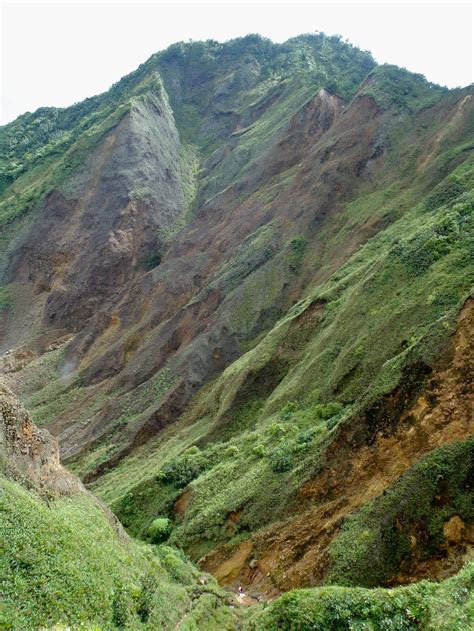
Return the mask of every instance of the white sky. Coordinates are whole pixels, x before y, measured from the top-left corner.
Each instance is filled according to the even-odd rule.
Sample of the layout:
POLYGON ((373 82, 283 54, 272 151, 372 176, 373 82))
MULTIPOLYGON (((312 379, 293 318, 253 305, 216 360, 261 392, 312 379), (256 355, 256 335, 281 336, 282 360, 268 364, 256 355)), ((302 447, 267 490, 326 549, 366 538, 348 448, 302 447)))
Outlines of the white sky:
POLYGON ((154 53, 177 41, 214 38, 220 41, 254 32, 270 37, 273 41, 281 42, 294 35, 317 30, 330 34, 340 34, 363 49, 370 50, 378 62, 393 63, 423 74, 431 81, 452 87, 470 84, 473 79, 473 61, 472 46, 473 12, 471 2, 384 2, 338 2, 234 2, 222 0, 218 2, 106 2, 30 2, 1 0, 1 123, 6 123, 25 111, 33 111, 43 105, 66 106, 103 91, 154 53))

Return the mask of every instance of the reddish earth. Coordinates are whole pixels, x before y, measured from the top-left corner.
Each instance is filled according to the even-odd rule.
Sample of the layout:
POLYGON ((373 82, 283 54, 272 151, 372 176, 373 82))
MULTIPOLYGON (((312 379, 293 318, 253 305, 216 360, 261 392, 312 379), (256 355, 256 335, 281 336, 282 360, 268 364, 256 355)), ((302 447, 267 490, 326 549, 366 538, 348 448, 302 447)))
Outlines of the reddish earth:
MULTIPOLYGON (((414 401, 399 417, 396 427, 380 428, 374 438, 366 434, 366 422, 343 429, 327 451, 326 464, 321 474, 301 486, 295 505, 301 507, 296 514, 257 533, 237 547, 227 546, 207 555, 202 561, 202 567, 211 572, 225 585, 243 584, 250 593, 262 593, 272 596, 292 588, 318 585, 323 581, 329 566, 328 548, 338 532, 342 518, 380 494, 405 471, 425 454, 436 448, 470 436, 474 431, 472 378, 474 374, 474 359, 472 334, 474 321, 474 301, 469 299, 461 312, 457 329, 446 352, 414 401)), ((444 555, 423 562, 416 559, 400 574, 390 580, 390 584, 410 582, 426 577, 442 578, 456 573, 464 562, 473 555, 473 527, 453 518, 445 524, 446 542, 444 555)), ((395 391, 385 403, 392 406, 398 397, 395 391)))

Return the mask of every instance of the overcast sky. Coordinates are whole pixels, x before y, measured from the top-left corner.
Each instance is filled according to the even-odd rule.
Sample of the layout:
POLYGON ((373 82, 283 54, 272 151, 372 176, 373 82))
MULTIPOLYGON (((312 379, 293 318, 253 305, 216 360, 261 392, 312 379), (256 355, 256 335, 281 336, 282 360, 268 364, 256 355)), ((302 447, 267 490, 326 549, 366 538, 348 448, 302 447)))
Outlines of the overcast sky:
POLYGON ((340 34, 363 49, 370 50, 378 62, 393 63, 423 74, 431 81, 452 87, 470 84, 473 79, 472 29, 473 25, 472 4, 468 2, 347 2, 225 2, 139 2, 27 2, 2 0, 1 23, 2 36, 0 84, 2 91, 0 123, 6 123, 25 111, 33 111, 41 106, 66 106, 103 91, 148 58, 153 53, 181 40, 216 39, 220 41, 254 32, 270 37, 273 41, 281 42, 294 35, 317 30, 330 34, 340 34))

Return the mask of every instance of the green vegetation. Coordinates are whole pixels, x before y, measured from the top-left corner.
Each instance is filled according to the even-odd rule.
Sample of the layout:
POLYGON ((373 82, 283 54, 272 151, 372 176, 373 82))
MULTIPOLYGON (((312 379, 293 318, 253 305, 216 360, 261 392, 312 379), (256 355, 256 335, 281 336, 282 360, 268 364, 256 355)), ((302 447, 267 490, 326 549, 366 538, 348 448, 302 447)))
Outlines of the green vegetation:
POLYGON ((168 539, 172 531, 172 525, 171 521, 167 518, 156 518, 150 525, 148 532, 148 536, 152 543, 157 544, 162 543, 168 539))
POLYGON ((218 615, 220 622, 215 628, 231 628, 232 612, 218 613, 223 596, 212 578, 204 585, 197 584, 198 572, 179 552, 168 547, 148 546, 134 542, 116 532, 103 510, 91 496, 81 494, 46 502, 17 484, 2 478, 0 513, 1 570, 3 599, 0 623, 3 629, 31 631, 58 625, 99 629, 174 629, 185 612, 189 611, 189 624, 193 625, 195 605, 198 621, 204 615, 203 610, 211 622, 218 615))
POLYGON ((303 263, 306 249, 308 245, 308 241, 304 236, 295 237, 290 241, 288 249, 287 259, 290 270, 294 273, 298 273, 300 270, 303 263))
POLYGON ((470 563, 457 576, 439 584, 423 581, 407 587, 392 589, 373 589, 334 587, 290 591, 270 604, 250 613, 245 628, 251 631, 325 631, 329 629, 336 631, 366 630, 375 631, 413 631, 417 630, 434 631, 466 631, 474 626, 474 564, 470 563))
POLYGON ((42 108, 33 114, 27 113, 0 129, 0 177, 3 187, 0 191, 0 226, 4 227, 35 210, 48 192, 66 182, 82 165, 92 149, 110 132, 114 129, 133 105, 134 99, 150 92, 160 93, 162 88, 159 78, 155 74, 147 77, 136 71, 103 95, 89 99, 67 109, 42 108))
POLYGON ((143 267, 146 271, 149 271, 160 265, 162 257, 160 253, 156 252, 149 252, 143 257, 141 262, 143 267))
MULTIPOLYGON (((266 149, 275 132, 283 128, 289 117, 322 85, 350 98, 375 63, 371 56, 337 37, 329 37, 322 34, 296 37, 283 44, 276 44, 255 34, 222 44, 215 41, 180 43, 154 55, 136 70, 119 81, 108 91, 67 108, 41 108, 33 113, 27 113, 0 129, 0 226, 4 235, 0 238, 0 259, 4 258, 14 238, 40 207, 51 189, 64 187, 68 180, 84 163, 93 148, 116 127, 137 99, 152 93, 165 97, 161 77, 169 97, 182 142, 180 168, 188 220, 197 204, 232 182, 244 170, 251 171, 251 162, 266 149), (235 150, 215 168, 212 176, 200 173, 200 163, 222 144, 222 134, 232 132, 237 118, 245 118, 252 112, 248 127, 242 131, 235 150)), ((0 278, 3 273, 4 261, 0 261, 0 278)))
POLYGON ((260 228, 254 233, 247 237, 229 262, 225 263, 219 271, 218 279, 213 283, 209 287, 218 286, 230 293, 234 289, 251 273, 271 259, 275 252, 278 242, 278 237, 277 226, 270 224, 260 228))
POLYGON ((431 193, 427 197, 425 203, 426 209, 433 212, 443 206, 450 206, 456 202, 462 202, 462 196, 474 186, 474 172, 467 173, 462 170, 451 174, 435 187, 431 193))
POLYGON ((0 286, 0 312, 4 310, 10 310, 12 306, 12 303, 10 295, 10 288, 7 286, 0 286))
MULTIPOLYGON (((146 538, 149 526, 157 514, 166 515, 175 522, 170 542, 192 549, 193 557, 201 555, 209 544, 228 539, 230 535, 244 534, 265 524, 283 510, 295 490, 314 468, 318 461, 316 457, 330 430, 344 414, 344 408, 336 403, 322 404, 313 402, 305 405, 293 403, 280 412, 251 428, 238 430, 225 442, 211 442, 204 448, 191 447, 185 450, 177 457, 170 460, 152 477, 146 474, 152 472, 161 452, 151 445, 142 451, 136 462, 145 478, 128 493, 112 488, 104 496, 131 533, 146 538), (177 518, 173 508, 175 501, 182 495, 184 487, 191 491, 191 501, 183 521, 177 518), (230 534, 227 528, 227 514, 243 509, 239 523, 230 534), (111 499, 118 496, 116 503, 111 499)), ((110 478, 112 485, 122 465, 105 475, 97 489, 110 478)), ((203 424, 194 430, 207 439, 211 434, 209 425, 203 424)), ((125 461, 124 465, 129 484, 132 467, 125 461)), ((169 438, 161 443, 164 447, 171 444, 169 438)), ((222 437, 225 427, 215 434, 222 437)))
MULTIPOLYGON (((78 370, 64 376, 66 348, 53 345, 14 375, 36 422, 85 433, 86 447, 68 463, 115 512, 129 532, 147 543, 137 543, 117 533, 98 504, 88 495, 44 501, 11 482, 3 483, 1 525, 5 603, 0 626, 25 629, 68 625, 103 629, 178 628, 190 630, 235 628, 237 616, 243 629, 444 629, 464 631, 472 622, 473 567, 441 584, 422 583, 395 590, 363 589, 387 583, 402 567, 444 552, 444 524, 454 516, 473 522, 473 440, 452 444, 425 456, 382 494, 346 518, 330 548, 330 587, 292 592, 247 614, 232 610, 212 579, 200 580, 198 570, 173 545, 197 559, 218 547, 264 538, 266 526, 292 519, 301 508, 301 488, 329 466, 326 455, 334 438, 362 427, 368 443, 381 431, 388 435, 417 396, 451 336, 474 282, 474 169, 471 133, 460 105, 462 91, 450 92, 400 68, 376 65, 371 56, 336 37, 305 35, 279 45, 255 35, 222 44, 214 41, 179 43, 156 55, 106 93, 65 109, 43 108, 0 129, 0 275, 46 195, 54 188, 71 193, 75 176, 97 147, 142 99, 159 108, 169 100, 182 144, 168 178, 180 177, 184 203, 176 223, 156 229, 154 250, 138 254, 132 293, 118 288, 106 318, 100 310, 67 350, 78 350, 78 370), (292 132, 321 86, 345 99, 346 107, 332 130, 300 160, 299 153, 272 160, 279 147, 291 146, 292 132), (371 145, 358 154, 358 128, 343 129, 358 110, 349 103, 356 96, 370 96, 378 105, 378 113, 366 122, 371 145), (178 320, 168 295, 183 301, 182 319, 168 339, 158 337, 178 320), (401 403, 381 409, 393 392, 401 391, 401 403), (354 159, 338 161, 338 151, 354 159)), ((18 309, 17 287, 0 286, 0 313, 18 309)), ((129 195, 143 202, 149 193, 138 179, 129 195)))
POLYGON ((412 111, 428 107, 436 103, 448 90, 427 81, 424 76, 412 73, 405 69, 391 65, 386 64, 374 68, 365 85, 361 90, 359 94, 373 97, 382 108, 394 107, 405 108, 412 111))
MULTIPOLYGON (((179 552, 168 547, 139 544, 118 535, 102 510, 89 495, 78 495, 46 502, 13 482, 2 479, 0 534, 3 599, 0 622, 4 629, 32 631, 40 627, 67 626, 100 629, 175 629, 216 631, 240 627, 246 630, 289 629, 347 629, 355 628, 380 630, 441 629, 452 631, 465 631, 472 623, 472 599, 474 576, 472 564, 461 571, 459 575, 440 584, 423 582, 408 587, 389 590, 334 587, 292 591, 271 603, 241 613, 228 607, 228 602, 213 580, 198 581, 200 574, 179 552)), ((158 520, 160 532, 166 520, 158 520)))
POLYGON ((42 107, 33 113, 26 113, 1 128, 0 145, 0 154, 1 176, 4 188, 8 186, 27 170, 51 156, 58 156, 66 152, 82 133, 90 137, 104 120, 108 118, 124 101, 151 88, 160 88, 155 76, 147 76, 148 69, 142 66, 140 68, 121 80, 101 95, 86 99, 67 108, 42 107))
POLYGON ((185 487, 194 479, 199 476, 206 466, 206 459, 198 447, 192 447, 187 450, 178 458, 170 462, 164 466, 159 475, 162 480, 173 484, 179 488, 185 487))
MULTIPOLYGON (((198 399, 199 419, 191 415, 147 447, 140 458, 126 460, 94 485, 95 491, 105 499, 134 535, 144 536, 155 515, 165 515, 174 520, 173 504, 186 487, 192 492, 185 517, 173 529, 171 541, 185 547, 196 559, 212 545, 241 533, 253 532, 287 513, 299 486, 318 472, 326 447, 338 425, 349 422, 406 378, 407 366, 430 365, 454 328, 457 315, 472 286, 472 193, 468 192, 472 169, 467 163, 453 173, 465 190, 453 203, 439 207, 436 213, 427 210, 425 197, 382 232, 367 242, 326 282, 311 290, 311 294, 294 306, 258 344, 229 367, 198 399), (163 467, 170 477, 163 476, 157 463, 167 459, 171 443, 180 456, 163 467), (234 529, 228 530, 227 515, 239 510, 240 520, 234 529), (320 316, 303 327, 302 320, 319 304, 320 316), (200 448, 191 458, 185 450, 194 445, 200 448)), ((365 196, 356 211, 365 217, 364 200, 373 205, 374 198, 365 196)), ((423 370, 412 379, 423 381, 423 370)), ((389 422, 397 423, 397 411, 389 422)), ((351 204, 351 214, 358 205, 351 204)))
POLYGON ((455 515, 468 523, 474 522, 474 489, 471 484, 474 479, 474 438, 461 443, 455 443, 434 451, 415 464, 384 493, 345 520, 341 533, 331 545, 331 554, 333 563, 328 580, 338 584, 373 586, 383 584, 398 571, 402 562, 408 563, 415 552, 422 559, 440 554, 444 542, 443 525, 455 515), (417 542, 413 550, 413 541, 417 542))

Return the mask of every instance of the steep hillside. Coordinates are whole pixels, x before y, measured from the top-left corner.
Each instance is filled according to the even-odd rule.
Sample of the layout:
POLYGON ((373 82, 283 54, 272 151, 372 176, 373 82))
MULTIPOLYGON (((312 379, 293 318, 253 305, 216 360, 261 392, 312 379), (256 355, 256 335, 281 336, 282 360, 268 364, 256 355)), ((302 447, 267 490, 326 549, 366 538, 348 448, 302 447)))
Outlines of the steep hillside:
POLYGON ((0 454, 1 459, 0 486, 0 530, 2 590, 1 625, 3 629, 28 630, 68 626, 94 628, 172 629, 183 622, 181 628, 193 628, 202 620, 206 620, 206 628, 234 628, 234 621, 225 596, 210 577, 203 576, 177 551, 165 546, 140 545, 128 537, 117 520, 103 504, 86 491, 78 479, 62 468, 59 461, 56 441, 44 430, 38 430, 7 388, 0 386, 0 454))
MULTIPOLYGON (((277 45, 255 35, 222 44, 210 41, 175 45, 154 56, 104 94, 63 110, 44 108, 1 128, 0 359, 5 381, 26 404, 35 422, 57 436, 63 461, 116 513, 130 534, 146 540, 157 518, 169 525, 166 537, 225 585, 268 599, 290 589, 331 583, 369 588, 454 576, 473 555, 474 545, 472 373, 474 150, 473 94, 470 88, 446 90, 400 68, 376 65, 370 54, 323 34, 302 36, 277 45)), ((264 628, 291 628, 278 604, 254 616, 264 628)), ((403 604, 449 592, 423 584, 398 591, 403 604)), ((367 592, 324 587, 321 598, 349 599, 357 611, 367 592)), ((328 615, 303 594, 276 602, 301 607, 304 616, 328 615)), ((466 571, 442 585, 469 584, 471 574, 466 571)), ((389 592, 381 591, 373 607, 382 608, 389 592)))

